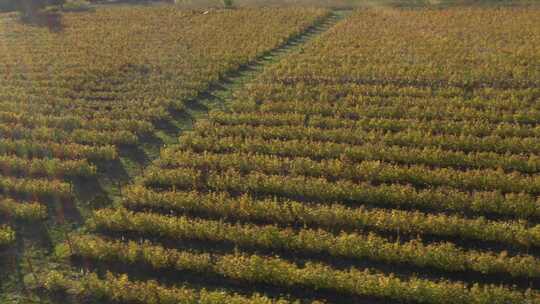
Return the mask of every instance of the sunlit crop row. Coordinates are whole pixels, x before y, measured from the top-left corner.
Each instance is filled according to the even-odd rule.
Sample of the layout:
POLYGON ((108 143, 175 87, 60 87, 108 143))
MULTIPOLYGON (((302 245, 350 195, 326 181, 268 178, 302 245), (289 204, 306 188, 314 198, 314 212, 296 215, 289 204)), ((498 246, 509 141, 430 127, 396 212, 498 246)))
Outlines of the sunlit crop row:
POLYGON ((402 111, 403 107, 407 105, 406 102, 401 103, 401 99, 395 99, 395 104, 385 105, 355 103, 351 105, 346 103, 333 104, 328 102, 299 102, 299 100, 266 102, 260 105, 257 110, 266 113, 277 113, 294 112, 313 115, 318 115, 351 119, 368 118, 414 119, 423 120, 464 121, 475 120, 486 121, 492 124, 501 123, 514 123, 526 125, 534 125, 540 118, 540 111, 531 109, 511 111, 500 111, 489 108, 485 110, 478 110, 458 105, 446 104, 415 105, 412 103, 406 111, 402 111))
POLYGON ((478 285, 468 286, 462 283, 446 281, 435 281, 418 278, 402 279, 367 269, 362 271, 355 268, 339 270, 320 263, 310 262, 302 266, 277 257, 266 257, 258 255, 229 254, 223 255, 213 255, 168 249, 148 243, 109 241, 95 237, 76 237, 73 242, 73 255, 105 262, 122 263, 130 265, 141 263, 149 266, 156 270, 172 269, 178 272, 190 271, 195 273, 215 275, 252 284, 261 283, 282 287, 305 287, 313 289, 322 289, 347 294, 377 297, 410 302, 431 303, 490 303, 538 303, 538 294, 530 290, 523 292, 492 285, 478 285))
POLYGON ((0 226, 0 247, 2 247, 11 244, 15 239, 15 233, 10 227, 6 226, 0 226))
POLYGON ((413 240, 403 243, 393 242, 373 234, 343 233, 336 235, 323 230, 303 229, 282 229, 273 225, 228 224, 219 221, 194 219, 187 217, 174 217, 142 212, 135 213, 121 209, 115 210, 103 209, 96 212, 89 222, 89 227, 94 230, 122 233, 138 233, 144 235, 176 240, 195 240, 207 242, 228 242, 240 247, 269 249, 295 252, 301 254, 326 254, 336 258, 366 259, 393 264, 407 264, 419 267, 428 267, 444 271, 473 271, 486 274, 509 274, 513 276, 540 277, 540 260, 530 256, 519 256, 509 257, 504 254, 463 250, 450 243, 438 243, 427 245, 418 240, 413 240))
POLYGON ((45 219, 47 216, 47 212, 46 208, 43 204, 35 202, 17 202, 11 199, 0 199, 0 216, 16 219, 32 221, 41 220, 45 219))
POLYGON ((0 155, 0 171, 4 175, 10 175, 36 177, 71 177, 75 176, 88 177, 96 174, 96 167, 88 163, 88 160, 62 160, 53 158, 33 159, 28 159, 6 155, 0 155))
POLYGON ((143 182, 147 187, 189 189, 240 192, 245 192, 257 195, 276 195, 292 199, 306 199, 314 201, 340 201, 349 205, 361 205, 366 204, 380 207, 413 209, 429 211, 443 211, 473 213, 483 215, 496 214, 521 218, 538 217, 539 213, 537 197, 522 193, 514 193, 502 194, 496 191, 486 191, 468 192, 445 187, 418 189, 410 185, 394 184, 372 184, 368 182, 356 182, 344 180, 330 181, 326 179, 301 176, 267 174, 257 171, 244 174, 233 168, 218 171, 187 168, 181 168, 166 170, 158 170, 151 168, 144 175, 143 182))
POLYGON ((124 190, 122 203, 125 207, 135 211, 150 210, 167 214, 193 214, 216 219, 225 218, 247 222, 254 222, 273 223, 281 225, 290 225, 299 224, 310 227, 321 227, 334 230, 346 230, 351 231, 369 229, 384 233, 424 236, 430 236, 487 241, 526 246, 540 246, 540 230, 538 226, 528 227, 526 222, 492 221, 481 218, 471 219, 456 215, 434 214, 412 211, 378 209, 361 207, 355 208, 344 206, 336 202, 316 203, 310 203, 288 200, 278 200, 274 198, 258 199, 248 195, 234 197, 225 192, 217 192, 203 193, 195 191, 162 191, 158 192, 138 185, 134 185, 124 190))
POLYGON ((346 120, 337 117, 319 116, 313 115, 308 118, 307 114, 293 113, 282 114, 278 113, 244 112, 235 113, 212 112, 212 122, 221 125, 237 125, 266 126, 295 126, 304 125, 306 121, 308 126, 329 129, 345 128, 362 131, 381 130, 392 132, 400 132, 414 129, 428 133, 435 134, 462 135, 466 134, 481 137, 489 136, 512 137, 531 137, 540 136, 540 128, 526 125, 521 125, 513 123, 501 123, 493 124, 481 120, 466 124, 459 122, 439 120, 397 119, 383 118, 360 118, 357 120, 346 120))
POLYGON ((506 174, 502 171, 489 169, 464 171, 448 168, 432 168, 421 165, 398 165, 377 161, 367 161, 352 163, 344 159, 331 159, 318 161, 303 157, 293 158, 281 157, 270 155, 239 153, 229 153, 219 154, 210 152, 196 153, 189 151, 175 151, 171 149, 163 149, 156 165, 163 169, 173 169, 179 167, 205 168, 215 170, 224 170, 232 168, 243 173, 258 171, 267 174, 298 176, 323 177, 329 180, 336 180, 369 181, 377 183, 394 183, 409 184, 419 187, 430 187, 443 186, 466 190, 474 190, 481 191, 498 190, 506 193, 513 192, 517 193, 524 192, 536 195, 540 193, 540 177, 521 174, 506 174))
POLYGON ((75 295, 79 299, 113 300, 118 303, 130 303, 135 304, 160 303, 164 304, 183 303, 193 303, 216 304, 228 303, 239 304, 280 304, 297 303, 282 299, 276 300, 257 294, 248 297, 223 291, 211 291, 203 289, 199 290, 185 287, 170 287, 162 285, 153 280, 144 282, 131 280, 127 275, 117 275, 107 272, 104 278, 100 278, 96 273, 84 273, 83 275, 77 274, 69 276, 57 271, 51 271, 41 280, 40 285, 45 289, 52 293, 63 292, 69 292, 75 295))
POLYGON ((261 138, 237 137, 207 137, 190 133, 182 136, 179 145, 183 148, 199 152, 209 151, 222 153, 235 151, 262 154, 273 154, 286 157, 308 157, 314 159, 327 159, 344 158, 354 161, 360 161, 377 160, 402 164, 419 164, 440 167, 482 169, 486 168, 527 173, 540 173, 540 158, 537 154, 523 155, 517 154, 512 155, 489 152, 472 152, 468 153, 443 149, 439 147, 426 147, 422 148, 414 147, 389 146, 378 143, 369 143, 360 146, 340 143, 315 141, 303 139, 295 140, 285 140, 279 139, 265 140, 261 138))

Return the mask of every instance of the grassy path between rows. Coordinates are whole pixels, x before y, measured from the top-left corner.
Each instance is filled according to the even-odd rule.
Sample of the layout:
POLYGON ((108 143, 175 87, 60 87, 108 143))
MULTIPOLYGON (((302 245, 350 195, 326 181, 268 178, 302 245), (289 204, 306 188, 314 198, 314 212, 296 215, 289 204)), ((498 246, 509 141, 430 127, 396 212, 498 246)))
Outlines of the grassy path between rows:
POLYGON ((327 17, 315 24, 299 35, 289 40, 279 47, 267 52, 256 60, 245 65, 238 70, 230 72, 222 78, 220 82, 211 84, 208 90, 202 92, 196 97, 186 102, 186 110, 179 112, 171 112, 173 119, 157 125, 156 131, 153 136, 145 139, 136 147, 129 147, 120 150, 120 159, 118 163, 105 164, 103 172, 96 180, 96 187, 80 187, 82 191, 80 197, 86 197, 94 194, 94 199, 83 199, 95 207, 109 205, 121 198, 121 188, 130 183, 154 160, 159 156, 160 149, 165 145, 172 145, 176 144, 181 133, 192 130, 196 121, 207 118, 210 110, 226 109, 228 104, 233 101, 235 91, 240 90, 248 83, 255 78, 268 66, 278 62, 283 58, 300 50, 302 46, 334 26, 338 22, 346 17, 352 11, 340 10, 334 10, 327 17))
POLYGON ((207 117, 209 110, 218 109, 226 109, 229 102, 233 101, 234 95, 234 91, 241 90, 243 86, 258 76, 266 67, 299 50, 304 45, 329 29, 346 16, 350 12, 346 11, 333 11, 327 18, 312 26, 303 33, 289 40, 284 44, 278 48, 269 51, 255 61, 248 64, 228 75, 219 83, 215 84, 207 91, 201 93, 197 98, 192 100, 187 103, 188 107, 184 117, 177 121, 176 129, 171 133, 166 130, 160 130, 158 134, 166 144, 176 144, 179 135, 176 130, 183 131, 192 130, 194 122, 199 119, 207 117))

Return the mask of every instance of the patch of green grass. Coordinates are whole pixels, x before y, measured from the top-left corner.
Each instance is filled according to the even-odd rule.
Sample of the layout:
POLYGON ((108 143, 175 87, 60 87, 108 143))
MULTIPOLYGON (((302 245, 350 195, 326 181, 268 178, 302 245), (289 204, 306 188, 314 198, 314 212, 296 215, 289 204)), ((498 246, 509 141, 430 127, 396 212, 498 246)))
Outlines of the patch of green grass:
POLYGON ((72 0, 74 1, 69 1, 65 4, 63 6, 63 11, 70 12, 79 12, 88 11, 92 9, 92 8, 89 2, 81 0, 72 0))

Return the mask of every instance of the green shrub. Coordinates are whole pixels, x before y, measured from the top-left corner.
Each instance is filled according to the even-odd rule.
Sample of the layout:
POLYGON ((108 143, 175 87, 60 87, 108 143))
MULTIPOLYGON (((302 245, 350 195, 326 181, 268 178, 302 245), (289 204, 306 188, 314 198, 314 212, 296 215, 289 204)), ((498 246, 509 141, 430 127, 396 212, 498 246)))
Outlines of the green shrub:
POLYGON ((0 0, 0 11, 12 11, 16 9, 17 8, 15 2, 11 0, 0 0))
POLYGON ((70 11, 74 12, 79 11, 86 11, 90 9, 90 5, 89 2, 80 0, 73 0, 75 1, 70 1, 64 4, 63 6, 63 10, 66 11, 70 11))

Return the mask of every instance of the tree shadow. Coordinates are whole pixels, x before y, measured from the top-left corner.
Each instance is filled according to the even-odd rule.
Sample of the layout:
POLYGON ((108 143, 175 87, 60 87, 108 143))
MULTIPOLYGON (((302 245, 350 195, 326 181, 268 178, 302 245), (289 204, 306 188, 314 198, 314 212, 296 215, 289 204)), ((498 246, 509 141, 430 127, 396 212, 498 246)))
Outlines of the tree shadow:
POLYGON ((43 27, 48 28, 49 31, 58 33, 64 31, 64 25, 62 21, 62 16, 59 12, 49 11, 37 11, 39 12, 34 12, 30 14, 26 14, 21 17, 21 21, 25 24, 38 27, 43 27))

